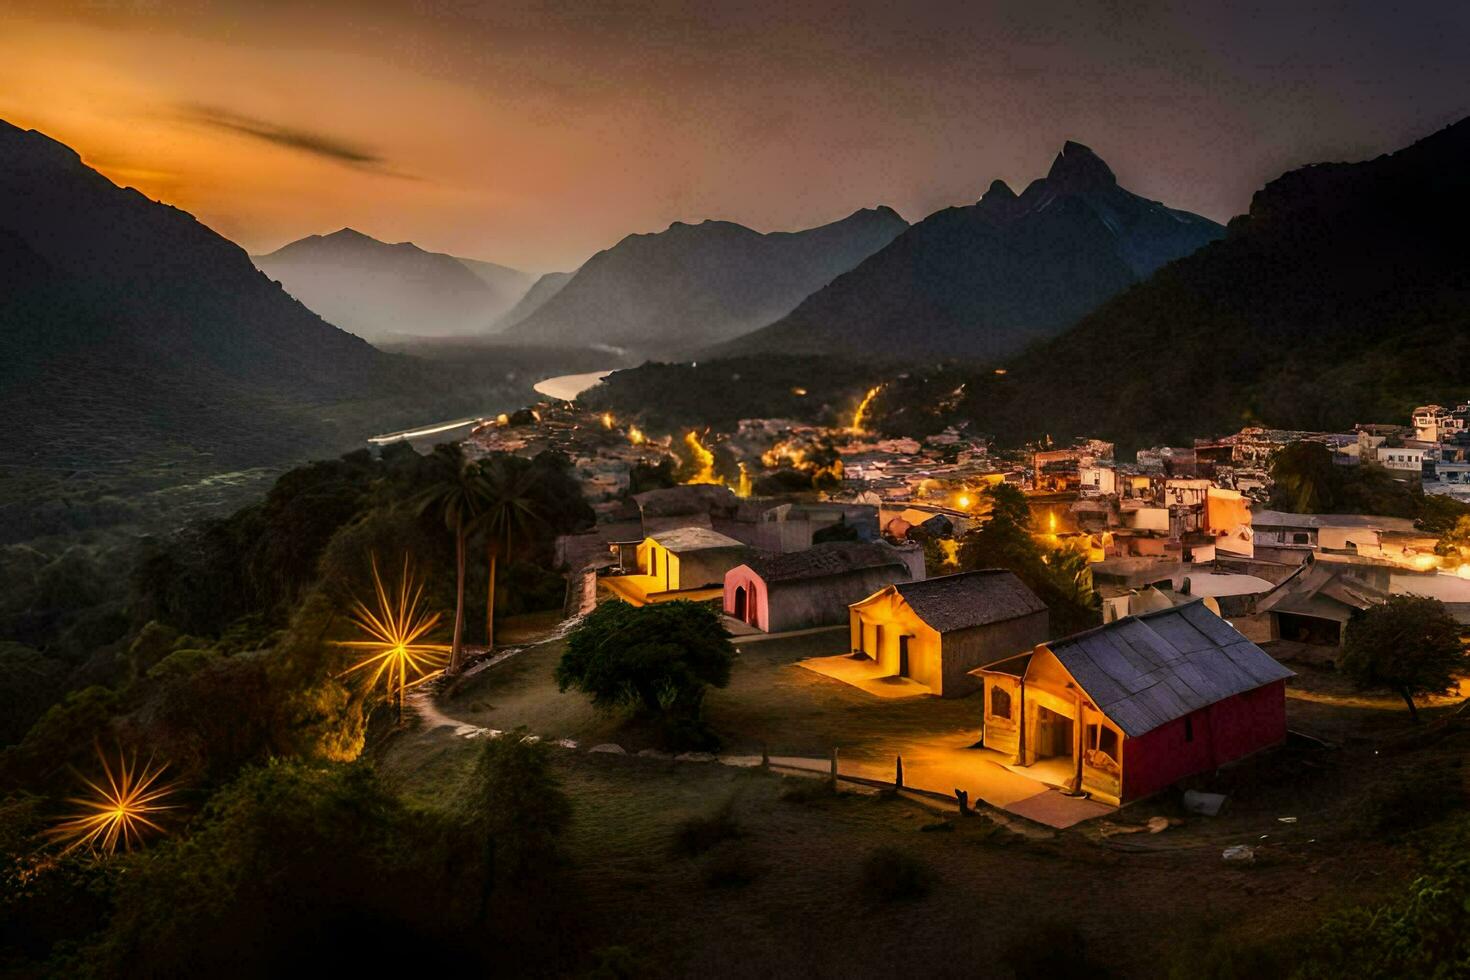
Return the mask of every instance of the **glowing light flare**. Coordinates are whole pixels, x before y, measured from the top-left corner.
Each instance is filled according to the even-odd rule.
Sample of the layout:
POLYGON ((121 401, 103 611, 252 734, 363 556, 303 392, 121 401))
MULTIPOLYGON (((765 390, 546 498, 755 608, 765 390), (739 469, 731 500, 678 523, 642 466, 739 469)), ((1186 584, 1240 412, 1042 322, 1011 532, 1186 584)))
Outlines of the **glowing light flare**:
POLYGON ((855 410, 850 427, 850 431, 855 434, 860 434, 865 431, 864 424, 871 402, 881 390, 883 386, 879 385, 869 389, 855 410))
POLYGON ((968 510, 971 506, 973 502, 970 496, 966 494, 960 494, 956 499, 956 503, 959 509, 968 510))
POLYGON ((943 564, 948 567, 959 567, 959 542, 952 539, 938 539, 937 543, 939 547, 943 564))
POLYGON ((695 469, 694 474, 684 483, 689 484, 710 484, 723 485, 725 481, 714 472, 714 455, 703 443, 697 433, 691 430, 684 436, 684 443, 690 454, 691 462, 695 469))
POLYGON ((614 426, 614 416, 609 412, 604 412, 601 417, 601 421, 604 429, 611 430, 614 426))
POLYGON ((739 463, 739 479, 736 492, 738 497, 743 498, 747 498, 751 496, 752 492, 752 483, 746 465, 743 461, 739 463))
POLYGON ((636 426, 629 426, 627 434, 630 443, 634 445, 643 445, 646 441, 646 435, 636 426))
POLYGON ((135 753, 130 760, 120 752, 115 770, 99 747, 97 753, 104 774, 102 780, 96 781, 77 774, 90 791, 89 796, 72 798, 68 801, 82 808, 80 812, 67 816, 48 833, 52 838, 69 842, 62 854, 85 848, 111 856, 120 844, 126 852, 141 844, 147 835, 165 833, 164 829, 155 819, 159 814, 177 807, 161 802, 175 791, 175 785, 158 783, 167 765, 154 766, 151 760, 140 767, 135 753))
POLYGON ((423 584, 414 581, 407 554, 396 594, 385 588, 374 557, 371 563, 377 609, 357 600, 351 617, 353 622, 369 639, 338 642, 340 647, 363 652, 364 657, 337 676, 346 677, 354 673, 372 671, 367 687, 375 687, 383 680, 390 697, 396 692, 400 721, 404 691, 441 675, 450 652, 449 646, 419 642, 440 622, 440 613, 428 613, 423 607, 423 584))

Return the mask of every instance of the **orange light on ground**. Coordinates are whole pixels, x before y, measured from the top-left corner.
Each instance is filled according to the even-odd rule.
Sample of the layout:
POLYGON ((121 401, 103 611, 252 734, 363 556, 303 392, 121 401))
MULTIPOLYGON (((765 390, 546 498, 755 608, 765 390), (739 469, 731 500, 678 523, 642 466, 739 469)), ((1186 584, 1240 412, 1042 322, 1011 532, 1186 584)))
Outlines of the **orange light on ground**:
POLYGON ((165 832, 155 819, 160 813, 176 807, 160 802, 174 792, 174 785, 157 783, 167 765, 154 767, 151 761, 139 768, 135 754, 130 761, 119 752, 116 770, 111 766, 99 747, 97 752, 104 774, 103 780, 95 781, 80 776, 92 795, 68 800, 83 809, 65 819, 50 831, 50 836, 69 842, 62 854, 84 847, 109 856, 115 853, 119 845, 126 851, 141 843, 147 834, 165 832))
POLYGON ((367 686, 372 687, 384 680, 390 697, 396 692, 399 721, 402 721, 404 692, 409 689, 441 675, 450 650, 448 646, 418 642, 440 621, 440 613, 429 613, 423 609, 423 585, 413 581, 407 554, 405 556, 402 576, 396 594, 391 595, 384 585, 374 558, 371 569, 378 608, 374 609, 357 600, 351 620, 370 639, 338 642, 341 647, 365 652, 365 657, 337 676, 341 677, 374 668, 367 686))
POLYGON ((959 542, 952 539, 938 539, 938 543, 944 565, 950 567, 958 567, 959 563, 958 555, 959 547, 959 542))
POLYGON ((752 483, 746 465, 743 461, 739 463, 739 480, 737 490, 737 496, 743 498, 747 498, 751 496, 752 492, 752 483))

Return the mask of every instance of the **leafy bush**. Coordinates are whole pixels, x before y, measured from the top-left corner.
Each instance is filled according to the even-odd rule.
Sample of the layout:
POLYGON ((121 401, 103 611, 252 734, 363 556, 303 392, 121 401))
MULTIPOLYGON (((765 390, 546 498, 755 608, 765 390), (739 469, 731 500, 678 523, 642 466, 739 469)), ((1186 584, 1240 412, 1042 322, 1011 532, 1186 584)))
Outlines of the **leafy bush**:
POLYGON ((735 817, 733 799, 727 801, 709 815, 689 817, 679 823, 675 831, 672 846, 674 853, 685 856, 695 856, 706 852, 723 842, 741 836, 741 830, 735 817))
POLYGON ((571 818, 571 806, 551 768, 550 749, 545 743, 531 739, 523 728, 485 741, 461 807, 469 823, 487 842, 488 865, 494 882, 523 884, 546 873, 563 861, 558 840, 571 818))
POLYGON ((1427 856, 1422 872, 1390 900, 1378 907, 1353 907, 1328 916, 1301 949, 1301 961, 1292 976, 1301 980, 1321 980, 1349 976, 1366 980, 1394 980, 1409 977, 1443 980, 1470 975, 1470 931, 1465 928, 1467 911, 1470 907, 1470 822, 1462 818, 1427 856))
POLYGON ((928 896, 937 881, 937 875, 928 865, 904 851, 889 846, 873 849, 862 864, 860 882, 861 890, 871 898, 883 902, 916 900, 928 896))
POLYGON ((681 747, 710 740, 699 721, 706 687, 728 685, 735 652, 717 612, 706 606, 682 600, 638 607, 615 601, 601 604, 574 628, 554 675, 562 692, 573 687, 589 695, 594 706, 602 710, 629 708, 666 721, 664 732, 666 743, 681 747))

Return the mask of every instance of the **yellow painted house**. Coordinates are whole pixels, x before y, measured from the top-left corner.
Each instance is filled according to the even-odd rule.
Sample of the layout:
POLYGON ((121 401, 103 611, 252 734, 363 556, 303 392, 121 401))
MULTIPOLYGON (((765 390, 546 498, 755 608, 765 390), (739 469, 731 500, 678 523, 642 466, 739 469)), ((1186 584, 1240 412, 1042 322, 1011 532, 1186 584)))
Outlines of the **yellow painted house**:
POLYGON ((708 528, 692 526, 658 532, 637 542, 614 543, 613 548, 631 550, 636 573, 609 577, 605 582, 621 597, 636 604, 691 598, 702 600, 722 596, 725 573, 751 559, 755 551, 741 542, 708 528))
POLYGON ((978 689, 979 681, 969 672, 978 667, 1031 648, 1048 638, 1047 607, 1009 570, 990 569, 890 585, 849 607, 851 649, 854 655, 868 657, 882 668, 882 676, 905 677, 927 687, 932 694, 947 697, 963 696, 978 689))

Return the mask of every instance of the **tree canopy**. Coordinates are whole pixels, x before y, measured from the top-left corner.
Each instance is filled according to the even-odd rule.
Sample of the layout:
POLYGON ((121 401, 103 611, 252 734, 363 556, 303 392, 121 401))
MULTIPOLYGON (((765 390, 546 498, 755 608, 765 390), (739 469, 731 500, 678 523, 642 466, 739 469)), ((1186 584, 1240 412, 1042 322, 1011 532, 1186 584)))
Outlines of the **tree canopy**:
POLYGON ((632 709, 683 726, 698 726, 706 688, 727 686, 736 652, 718 615, 707 605, 678 601, 636 607, 617 601, 602 603, 570 633, 566 650, 554 673, 561 691, 573 688, 588 695, 596 707, 602 710, 632 709))
POLYGON ((1461 636, 1462 628, 1440 600, 1416 596, 1398 595, 1357 615, 1347 628, 1339 667, 1362 689, 1381 688, 1401 695, 1408 707, 1413 720, 1418 721, 1414 697, 1450 691, 1470 668, 1461 636))

